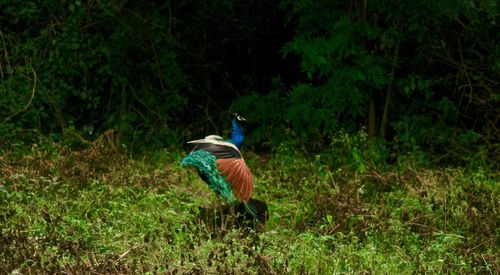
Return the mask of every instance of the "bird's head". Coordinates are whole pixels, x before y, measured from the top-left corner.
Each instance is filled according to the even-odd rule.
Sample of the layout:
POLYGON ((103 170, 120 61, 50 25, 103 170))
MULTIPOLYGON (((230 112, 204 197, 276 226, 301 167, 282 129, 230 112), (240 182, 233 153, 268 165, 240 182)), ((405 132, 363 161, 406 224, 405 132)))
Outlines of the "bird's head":
POLYGON ((231 140, 239 149, 243 143, 244 139, 244 131, 242 126, 241 123, 246 121, 246 119, 237 113, 233 113, 232 125, 231 140))
POLYGON ((233 117, 236 121, 241 122, 247 121, 246 118, 242 117, 239 113, 235 112, 233 113, 232 114, 233 117))

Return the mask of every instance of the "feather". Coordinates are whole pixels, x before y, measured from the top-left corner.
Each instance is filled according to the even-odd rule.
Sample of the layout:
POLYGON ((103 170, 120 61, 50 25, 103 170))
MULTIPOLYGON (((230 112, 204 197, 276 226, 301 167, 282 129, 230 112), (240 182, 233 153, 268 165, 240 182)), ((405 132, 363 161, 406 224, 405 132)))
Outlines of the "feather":
POLYGON ((210 188, 218 194, 221 198, 225 199, 230 202, 235 200, 235 198, 229 184, 225 180, 225 178, 221 175, 216 163, 216 157, 209 152, 202 150, 198 150, 192 152, 182 160, 181 165, 184 166, 188 165, 192 166, 196 168, 201 178, 207 183, 210 188))
POLYGON ((219 145, 232 148, 233 149, 239 153, 240 152, 237 146, 230 142, 225 141, 220 138, 219 136, 213 135, 209 135, 211 136, 208 136, 203 139, 195 140, 187 142, 190 144, 208 144, 219 145))
POLYGON ((211 141, 207 140, 198 140, 195 144, 193 151, 199 150, 203 150, 207 151, 211 153, 218 158, 241 158, 241 154, 239 150, 236 148, 228 145, 224 143, 212 143, 211 141))
POLYGON ((226 176, 226 182, 231 183, 231 189, 235 197, 239 198, 241 202, 247 202, 249 199, 253 190, 253 179, 250 171, 244 160, 241 158, 229 158, 225 159, 220 159, 216 160, 216 164, 218 165, 218 169, 221 173, 221 175, 226 176))

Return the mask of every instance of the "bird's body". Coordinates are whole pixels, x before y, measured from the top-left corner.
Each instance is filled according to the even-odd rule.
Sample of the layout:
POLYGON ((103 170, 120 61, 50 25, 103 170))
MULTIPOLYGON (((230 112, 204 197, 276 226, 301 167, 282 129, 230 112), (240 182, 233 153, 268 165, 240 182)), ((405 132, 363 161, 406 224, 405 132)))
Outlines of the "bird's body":
MULTIPOLYGON (((258 209, 257 211, 253 205, 256 200, 250 199, 254 185, 252 175, 240 152, 240 148, 244 140, 244 134, 243 129, 239 123, 242 119, 239 115, 232 119, 232 131, 230 140, 224 140, 221 136, 211 135, 201 139, 188 142, 195 145, 193 151, 181 161, 181 166, 189 165, 196 168, 200 176, 217 195, 228 202, 238 204, 242 204, 248 213, 258 222, 263 222, 261 216, 268 213, 259 213, 263 211, 267 212, 267 205, 264 210, 258 209)), ((266 205, 263 202, 259 206, 266 205)))

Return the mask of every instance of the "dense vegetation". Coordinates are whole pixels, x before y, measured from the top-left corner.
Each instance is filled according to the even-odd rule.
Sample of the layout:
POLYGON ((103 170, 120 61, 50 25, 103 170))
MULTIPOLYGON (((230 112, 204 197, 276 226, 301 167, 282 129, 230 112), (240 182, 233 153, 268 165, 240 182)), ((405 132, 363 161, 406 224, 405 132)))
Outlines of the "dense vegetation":
POLYGON ((499 273, 499 240, 500 86, 500 5, 497 0, 353 1, 237 1, 227 0, 205 1, 29 1, 13 0, 0 3, 0 273, 54 273, 91 271, 101 273, 143 273, 147 271, 248 273, 407 273, 416 272, 499 273), (227 135, 229 113, 242 112, 249 121, 244 153, 257 181, 255 196, 268 202, 271 216, 265 228, 240 227, 232 215, 225 215, 222 222, 213 220, 222 204, 191 171, 179 168, 186 140, 212 133, 227 135))
MULTIPOLYGON (((411 161, 393 167, 369 165, 363 173, 361 167, 344 167, 332 170, 321 156, 307 158, 304 152, 291 150, 288 146, 278 147, 272 157, 246 154, 257 181, 256 197, 269 202, 270 216, 265 228, 258 231, 239 227, 232 215, 226 215, 221 223, 214 221, 221 203, 195 174, 179 167, 180 156, 176 152, 158 151, 141 159, 133 159, 116 152, 110 140, 103 136, 84 150, 77 151, 54 145, 52 141, 42 142, 21 156, 12 151, 2 156, 0 170, 3 174, 1 196, 0 270, 4 273, 16 271, 23 273, 76 273, 80 272, 111 273, 143 273, 147 271, 237 274, 246 273, 276 274, 293 273, 328 274, 339 273, 498 273, 499 234, 498 230, 499 194, 498 182, 485 170, 469 171, 462 169, 423 169, 411 161)), ((344 146, 362 146, 366 141, 362 135, 341 140, 331 149, 340 150, 344 146)))

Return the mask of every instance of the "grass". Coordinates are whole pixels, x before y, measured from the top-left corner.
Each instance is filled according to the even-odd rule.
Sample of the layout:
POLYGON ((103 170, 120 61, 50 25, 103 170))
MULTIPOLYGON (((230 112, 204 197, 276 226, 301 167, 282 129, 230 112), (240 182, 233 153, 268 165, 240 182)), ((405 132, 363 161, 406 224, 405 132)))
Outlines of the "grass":
POLYGON ((0 160, 0 273, 173 273, 245 273, 280 274, 291 273, 314 274, 357 273, 476 273, 499 274, 499 193, 498 174, 478 169, 471 171, 459 168, 447 169, 431 169, 416 165, 366 165, 361 171, 352 167, 333 167, 330 160, 321 156, 312 157, 280 146, 272 155, 259 157, 247 151, 247 159, 254 172, 257 184, 253 195, 268 202, 270 215, 264 231, 237 227, 229 215, 222 225, 200 216, 216 209, 222 204, 193 171, 180 168, 179 163, 183 153, 163 151, 154 152, 140 157, 131 157, 119 152, 103 138, 82 149, 77 150, 46 141, 34 146, 28 151, 24 149, 4 151, 0 160))

